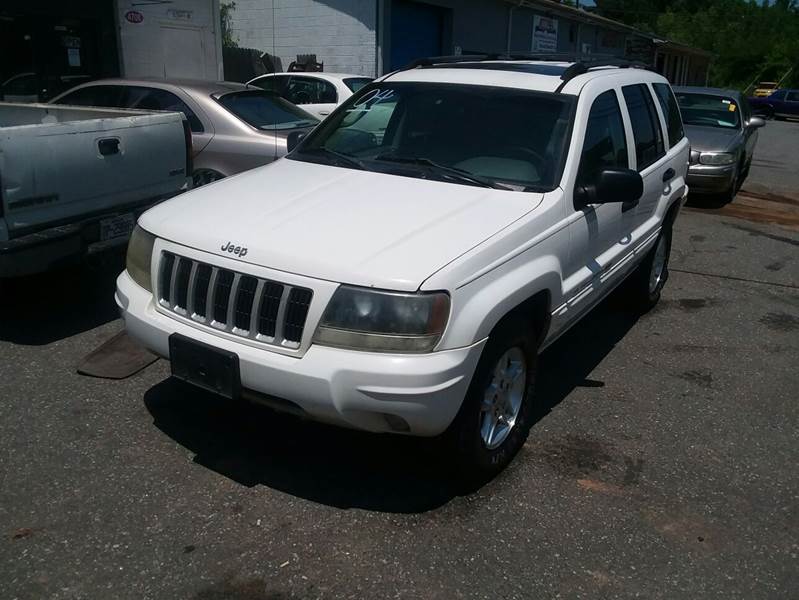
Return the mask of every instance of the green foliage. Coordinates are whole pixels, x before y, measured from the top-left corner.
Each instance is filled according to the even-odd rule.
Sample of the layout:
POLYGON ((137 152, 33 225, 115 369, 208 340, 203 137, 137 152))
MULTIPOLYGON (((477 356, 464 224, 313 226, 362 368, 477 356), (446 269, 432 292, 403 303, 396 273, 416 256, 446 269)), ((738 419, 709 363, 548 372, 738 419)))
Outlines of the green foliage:
POLYGON ((766 3, 753 0, 703 0, 699 2, 691 0, 596 0, 598 13, 672 40, 710 51, 714 54, 710 72, 710 85, 744 89, 752 83, 765 80, 777 81, 793 68, 783 87, 796 86, 799 81, 799 6, 795 0, 772 0, 766 3))
POLYGON ((231 16, 236 7, 235 1, 220 4, 220 28, 222 35, 222 41, 223 47, 232 48, 237 48, 239 43, 234 39, 231 27, 231 16))

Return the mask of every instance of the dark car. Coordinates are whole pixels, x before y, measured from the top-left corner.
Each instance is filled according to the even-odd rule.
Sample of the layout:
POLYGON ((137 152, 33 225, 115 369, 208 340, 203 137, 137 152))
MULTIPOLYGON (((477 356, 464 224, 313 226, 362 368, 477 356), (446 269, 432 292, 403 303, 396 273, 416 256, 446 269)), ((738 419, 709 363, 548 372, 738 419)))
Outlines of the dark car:
POLYGON ((755 114, 768 118, 782 119, 792 117, 799 118, 799 89, 781 89, 773 92, 768 97, 756 98, 751 98, 749 101, 755 114))
POLYGON ((758 136, 757 129, 766 124, 762 119, 752 115, 749 102, 739 91, 701 87, 675 87, 674 90, 681 112, 686 134, 691 144, 690 164, 687 181, 690 189, 695 192, 716 193, 723 194, 729 201, 733 198, 748 174, 758 136))

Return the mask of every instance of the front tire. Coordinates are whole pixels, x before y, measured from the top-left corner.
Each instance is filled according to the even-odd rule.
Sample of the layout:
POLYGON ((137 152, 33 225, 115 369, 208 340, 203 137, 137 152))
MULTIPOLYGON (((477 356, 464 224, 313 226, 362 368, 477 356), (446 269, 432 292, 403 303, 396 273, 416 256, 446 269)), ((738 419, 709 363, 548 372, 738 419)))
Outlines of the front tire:
POLYGON ((193 188, 201 187, 202 186, 224 178, 224 175, 211 169, 205 169, 201 168, 195 170, 192 175, 193 184, 193 188))
POLYGON ((500 325, 492 332, 480 358, 462 406, 449 432, 454 444, 455 458, 461 478, 467 482, 480 484, 494 476, 507 466, 525 442, 536 415, 533 392, 537 358, 537 338, 529 322, 519 319, 512 319, 500 325))

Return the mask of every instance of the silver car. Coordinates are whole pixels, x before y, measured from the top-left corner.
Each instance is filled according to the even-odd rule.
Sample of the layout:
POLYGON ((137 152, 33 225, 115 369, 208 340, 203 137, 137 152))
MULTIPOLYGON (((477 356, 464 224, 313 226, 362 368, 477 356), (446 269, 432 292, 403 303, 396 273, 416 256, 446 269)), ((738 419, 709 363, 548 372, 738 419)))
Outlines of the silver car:
POLYGON ((152 79, 104 79, 77 86, 55 98, 52 102, 61 104, 159 110, 183 112, 191 128, 193 151, 193 179, 194 187, 268 163, 286 154, 289 136, 305 134, 318 124, 318 119, 277 95, 237 83, 152 79))
POLYGON ((747 99, 739 91, 702 87, 675 87, 674 91, 681 111, 686 135, 692 147, 687 181, 691 191, 702 193, 716 193, 724 195, 726 199, 732 200, 748 174, 758 136, 757 129, 765 125, 765 121, 759 117, 753 116, 747 99))

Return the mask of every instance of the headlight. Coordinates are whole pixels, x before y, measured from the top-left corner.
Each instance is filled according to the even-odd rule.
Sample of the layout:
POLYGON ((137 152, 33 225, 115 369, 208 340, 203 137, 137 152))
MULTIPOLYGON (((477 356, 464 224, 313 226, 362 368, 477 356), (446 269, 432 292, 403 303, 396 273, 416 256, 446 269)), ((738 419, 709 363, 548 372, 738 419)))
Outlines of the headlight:
POLYGON ((729 165, 734 163, 736 159, 735 155, 731 153, 722 153, 708 152, 700 154, 699 161, 701 164, 718 166, 725 165, 729 165))
POLYGON ((131 235, 127 249, 126 268, 130 276, 136 283, 150 292, 152 292, 151 278, 151 262, 155 237, 136 225, 131 235))
POLYGON ((411 294, 376 291, 364 288, 341 286, 335 292, 324 313, 314 337, 314 342, 324 345, 353 349, 383 352, 420 353, 432 351, 443 332, 449 315, 450 303, 449 295, 443 292, 411 294))

